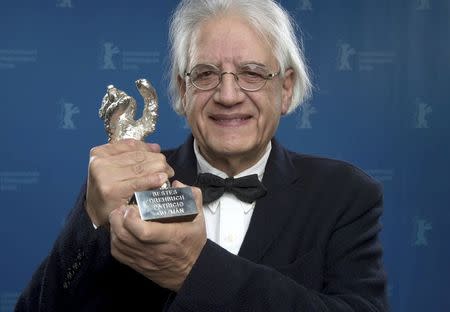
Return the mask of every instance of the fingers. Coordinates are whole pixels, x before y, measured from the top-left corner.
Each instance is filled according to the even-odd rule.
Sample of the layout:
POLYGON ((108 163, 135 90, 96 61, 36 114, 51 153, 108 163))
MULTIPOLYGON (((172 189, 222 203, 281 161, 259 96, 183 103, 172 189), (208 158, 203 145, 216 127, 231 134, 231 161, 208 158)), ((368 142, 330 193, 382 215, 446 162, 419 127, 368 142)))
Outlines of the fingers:
POLYGON ((160 145, 156 143, 145 143, 147 146, 148 151, 151 152, 156 153, 160 153, 161 151, 160 145))
POLYGON ((154 174, 153 174, 126 180, 117 183, 117 189, 121 190, 121 193, 130 195, 136 192, 152 189, 158 188, 165 183, 168 179, 168 175, 164 172, 159 172, 154 174))
MULTIPOLYGON (((168 223, 148 222, 141 220, 138 209, 136 205, 128 205, 124 208, 116 209, 110 214, 111 236, 111 255, 120 262, 142 274, 162 287, 178 291, 197 259, 206 241, 206 230, 200 208, 200 215, 192 222, 168 223)), ((201 192, 193 187, 194 196, 196 201, 201 200, 201 192)), ((179 182, 174 182, 175 187, 185 186, 179 182)))
POLYGON ((127 208, 128 207, 124 205, 110 213, 109 218, 111 238, 111 251, 115 250, 132 257, 139 257, 141 254, 140 250, 136 249, 136 246, 138 246, 136 238, 129 233, 123 226, 124 216, 127 208))
POLYGON ((120 240, 125 241, 127 237, 126 231, 122 231, 123 227, 123 223, 124 217, 127 207, 128 206, 124 205, 119 208, 112 211, 109 215, 109 221, 110 225, 111 233, 115 235, 119 238, 120 236, 120 240))
POLYGON ((98 172, 99 179, 103 180, 102 174, 104 175, 109 179, 113 176, 117 178, 117 181, 121 181, 141 177, 159 172, 164 173, 171 178, 174 174, 172 167, 170 167, 166 161, 166 157, 162 154, 151 153, 147 152, 137 151, 135 152, 130 152, 108 157, 96 158, 92 159, 89 165, 91 170, 91 171, 98 172))
MULTIPOLYGON (((99 147, 99 151, 94 151, 89 164, 88 187, 87 197, 88 207, 100 207, 95 209, 104 210, 104 213, 99 212, 91 213, 94 217, 94 219, 98 219, 96 215, 103 219, 102 215, 107 217, 112 210, 118 208, 120 204, 125 204, 135 191, 142 191, 159 187, 174 175, 174 171, 168 164, 164 155, 160 153, 155 152, 160 150, 158 144, 148 144, 133 140, 123 140, 123 141, 105 146, 99 147), (119 154, 114 153, 130 145, 134 146, 135 150, 128 150, 119 154), (105 156, 94 156, 97 155, 102 155, 103 152, 105 156), (115 147, 120 145, 120 149, 115 147)), ((103 223, 103 220, 96 221, 103 223)))
POLYGON ((133 172, 133 168, 111 168, 91 169, 89 175, 91 183, 96 185, 96 191, 100 197, 106 200, 116 198, 126 199, 133 195, 134 192, 157 188, 159 187, 168 180, 169 176, 166 172, 154 172, 158 169, 152 169, 155 167, 151 165, 146 167, 144 166, 137 172, 133 172))
MULTIPOLYGON (((202 207, 203 207, 202 193, 200 189, 196 187, 186 185, 181 182, 177 180, 174 180, 172 183, 172 187, 182 188, 183 187, 190 187, 192 191, 194 199, 196 203, 197 208, 199 215, 203 216, 203 211, 202 207)), ((198 219, 199 219, 198 216, 194 219, 194 221, 198 219)))
POLYGON ((163 154, 150 152, 143 152, 140 151, 136 152, 126 153, 119 156, 114 156, 109 159, 112 165, 116 166, 118 168, 123 168, 122 172, 118 172, 123 178, 125 180, 129 178, 143 176, 147 174, 158 172, 162 172, 166 173, 168 177, 172 177, 175 173, 169 165, 166 160, 166 158, 163 154))
POLYGON ((126 212, 124 216, 123 227, 127 230, 139 241, 145 243, 159 244, 164 243, 170 240, 174 235, 175 227, 173 226, 177 223, 167 223, 163 224, 158 222, 151 222, 143 221, 140 217, 137 206, 128 206, 126 212))
POLYGON ((140 141, 132 139, 125 139, 114 143, 110 143, 98 146, 92 148, 90 153, 91 157, 99 157, 110 156, 119 154, 133 150, 138 151, 138 150, 146 152, 160 153, 161 150, 159 145, 155 143, 147 143, 140 141))

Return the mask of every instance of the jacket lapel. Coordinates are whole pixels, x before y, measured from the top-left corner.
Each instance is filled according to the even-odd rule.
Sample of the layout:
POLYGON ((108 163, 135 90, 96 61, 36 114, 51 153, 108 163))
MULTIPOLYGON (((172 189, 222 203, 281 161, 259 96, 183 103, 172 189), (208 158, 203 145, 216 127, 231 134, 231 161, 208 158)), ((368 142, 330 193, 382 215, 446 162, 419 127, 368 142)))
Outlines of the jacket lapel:
POLYGON ((178 180, 183 183, 187 185, 194 185, 197 175, 197 163, 194 152, 193 147, 193 138, 191 134, 183 145, 182 145, 172 153, 167 155, 167 162, 171 165, 175 172, 175 176, 170 180, 178 180))
POLYGON ((294 209, 293 196, 289 196, 294 192, 293 186, 294 182, 298 180, 295 169, 286 150, 273 139, 271 153, 268 160, 262 181, 268 191, 265 197, 257 200, 250 224, 244 240, 238 255, 255 262, 260 260, 271 244, 283 229, 284 225, 289 219, 292 214, 290 209, 294 209))

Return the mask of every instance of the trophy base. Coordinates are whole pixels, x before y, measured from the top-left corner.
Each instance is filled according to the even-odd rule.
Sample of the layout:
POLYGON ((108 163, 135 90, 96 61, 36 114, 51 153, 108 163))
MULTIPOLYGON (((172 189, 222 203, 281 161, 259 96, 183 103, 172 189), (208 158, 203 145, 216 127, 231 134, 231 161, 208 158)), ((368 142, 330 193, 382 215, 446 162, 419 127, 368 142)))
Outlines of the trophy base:
POLYGON ((163 223, 172 222, 179 222, 190 221, 194 219, 198 213, 196 204, 190 187, 186 187, 182 188, 172 188, 158 189, 140 192, 135 192, 135 197, 140 213, 142 220, 149 221, 154 221, 163 223))

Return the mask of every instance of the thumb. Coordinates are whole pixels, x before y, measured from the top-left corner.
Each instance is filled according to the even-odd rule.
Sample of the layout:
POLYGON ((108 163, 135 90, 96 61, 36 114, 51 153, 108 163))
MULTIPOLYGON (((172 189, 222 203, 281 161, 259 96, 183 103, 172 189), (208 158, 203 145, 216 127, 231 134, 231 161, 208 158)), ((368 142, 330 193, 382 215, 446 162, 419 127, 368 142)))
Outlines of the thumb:
POLYGON ((187 185, 177 180, 176 180, 172 182, 172 187, 177 188, 190 187, 196 204, 199 215, 203 215, 203 204, 202 193, 200 189, 199 188, 187 185))
POLYGON ((189 186, 177 180, 174 180, 172 183, 172 187, 176 188, 180 188, 187 187, 189 186))

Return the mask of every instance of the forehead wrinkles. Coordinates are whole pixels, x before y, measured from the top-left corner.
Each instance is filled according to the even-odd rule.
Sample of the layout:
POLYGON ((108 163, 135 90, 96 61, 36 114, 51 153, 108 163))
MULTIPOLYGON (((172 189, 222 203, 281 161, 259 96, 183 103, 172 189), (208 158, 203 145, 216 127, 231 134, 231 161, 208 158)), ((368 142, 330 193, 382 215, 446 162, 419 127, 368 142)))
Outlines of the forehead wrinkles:
POLYGON ((231 31, 225 31, 219 35, 215 32, 208 31, 207 29, 203 29, 206 23, 204 23, 194 32, 191 47, 189 55, 190 55, 189 64, 191 68, 198 63, 207 63, 219 66, 225 63, 233 63, 234 61, 238 61, 242 58, 241 51, 242 53, 242 48, 231 47, 229 39, 233 39, 233 45, 236 45, 237 38, 233 38, 231 31), (225 42, 229 42, 228 46, 225 42))

